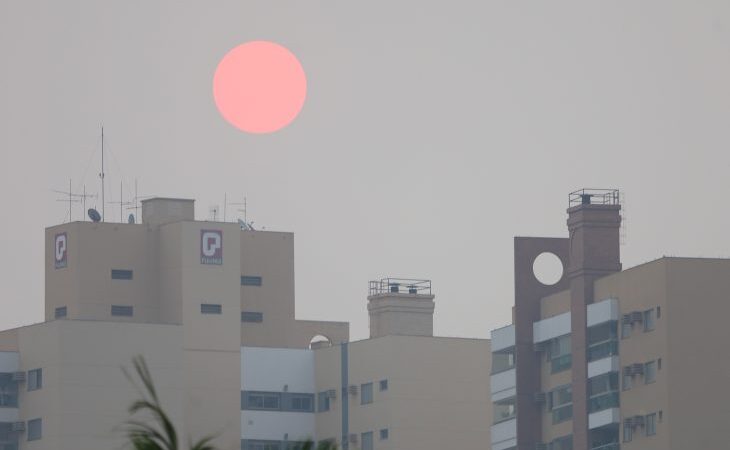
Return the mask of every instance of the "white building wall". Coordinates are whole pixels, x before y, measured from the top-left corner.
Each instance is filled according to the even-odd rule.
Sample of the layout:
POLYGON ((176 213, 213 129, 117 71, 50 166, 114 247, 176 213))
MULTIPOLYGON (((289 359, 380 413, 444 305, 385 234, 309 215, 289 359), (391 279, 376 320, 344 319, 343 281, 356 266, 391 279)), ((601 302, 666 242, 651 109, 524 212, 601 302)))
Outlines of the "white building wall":
POLYGON ((315 414, 311 413, 287 412, 252 411, 242 411, 241 420, 242 438, 246 439, 263 440, 279 440, 300 441, 310 438, 314 439, 315 435, 315 414))
POLYGON ((241 368, 241 382, 242 390, 284 392, 284 386, 288 386, 288 391, 296 393, 315 393, 314 366, 314 354, 312 350, 275 348, 242 347, 241 368))

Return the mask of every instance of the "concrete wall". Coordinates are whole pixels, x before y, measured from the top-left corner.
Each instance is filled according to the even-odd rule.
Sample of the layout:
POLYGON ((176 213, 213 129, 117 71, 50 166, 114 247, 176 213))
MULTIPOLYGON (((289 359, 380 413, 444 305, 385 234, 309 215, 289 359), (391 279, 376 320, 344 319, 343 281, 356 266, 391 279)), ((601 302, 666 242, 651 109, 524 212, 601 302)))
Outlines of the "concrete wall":
MULTIPOLYGON (((655 450, 670 449, 670 444, 667 423, 669 409, 668 396, 669 392, 668 339, 668 323, 666 319, 668 287, 667 272, 667 259, 650 262, 595 281, 595 298, 617 298, 619 302, 620 314, 628 314, 634 311, 644 311, 661 306, 661 317, 655 321, 656 325, 653 331, 644 332, 642 323, 634 324, 630 337, 620 340, 619 353, 620 368, 636 363, 641 363, 662 358, 662 370, 657 370, 656 383, 645 384, 643 376, 637 375, 632 378, 632 387, 628 390, 623 390, 623 375, 619 374, 620 384, 620 408, 622 420, 637 415, 642 415, 662 411, 663 423, 657 424, 657 434, 653 436, 645 436, 645 430, 640 427, 636 428, 631 442, 622 442, 621 448, 628 450, 638 449, 655 450)), ((621 335, 621 325, 619 321, 619 338, 621 335)))
POLYGON ((20 359, 21 370, 26 371, 39 368, 43 369, 43 385, 41 389, 29 392, 21 385, 20 416, 23 421, 42 418, 43 437, 39 440, 27 441, 25 434, 21 437, 20 448, 37 450, 118 449, 125 442, 121 428, 128 418, 127 407, 140 396, 122 373, 122 366, 129 368, 132 356, 142 355, 146 358, 164 406, 181 431, 185 432, 182 413, 184 388, 182 370, 181 328, 176 326, 70 320, 45 323, 19 329, 20 359))
MULTIPOLYGON (((373 431, 375 449, 391 450, 410 449, 441 450, 445 448, 488 448, 490 441, 490 425, 492 421, 492 408, 488 382, 491 366, 489 340, 407 336, 388 336, 348 344, 348 385, 358 386, 358 395, 348 394, 349 433, 358 435, 358 444, 349 446, 351 450, 360 448, 360 437, 363 432, 373 431), (365 383, 373 383, 373 403, 361 405, 361 385, 365 383), (380 429, 388 429, 389 439, 380 441, 380 429), (381 392, 379 385, 380 380, 388 380, 388 389, 381 392)), ((318 390, 337 389, 341 348, 328 348, 315 351, 317 367, 318 390), (328 379, 329 383, 320 383, 320 375, 328 379)), ((317 416, 324 416, 317 429, 319 439, 340 436, 342 423, 336 419, 343 411, 334 410, 317 416)), ((339 398, 337 407, 343 403, 339 398)))
POLYGON ((668 353, 666 359, 666 372, 659 372, 659 377, 667 377, 669 398, 668 403, 669 411, 664 413, 664 423, 658 425, 658 431, 668 436, 668 446, 664 447, 670 450, 693 448, 725 448, 728 444, 728 425, 730 421, 730 391, 726 386, 730 378, 730 360, 727 356, 730 333, 728 322, 730 315, 730 260, 692 259, 668 258, 666 264, 669 306, 656 325, 668 328, 668 353))

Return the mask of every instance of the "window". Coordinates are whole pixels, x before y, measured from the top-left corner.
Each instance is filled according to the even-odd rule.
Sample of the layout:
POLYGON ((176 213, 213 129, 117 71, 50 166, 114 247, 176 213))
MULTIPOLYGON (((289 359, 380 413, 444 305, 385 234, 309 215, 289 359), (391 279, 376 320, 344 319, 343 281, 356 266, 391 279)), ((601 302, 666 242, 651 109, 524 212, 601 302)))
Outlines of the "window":
POLYGON ((622 323, 621 330, 621 338, 624 339, 630 337, 632 330, 632 325, 630 321, 625 321, 625 319, 622 323))
POLYGON ((201 304, 201 314, 222 314, 222 305, 218 304, 201 304))
POLYGON ((369 404, 373 402, 373 383, 366 383, 361 385, 361 404, 369 404))
POLYGON ((660 358, 658 358, 657 363, 657 369, 660 370, 661 370, 662 366, 662 359, 660 358))
POLYGON ((387 391, 388 389, 388 380, 386 379, 379 381, 379 385, 380 391, 387 391))
POLYGON ((117 316, 132 317, 133 315, 133 307, 131 306, 113 305, 111 307, 111 315, 113 316, 117 316))
POLYGON ((573 441, 572 436, 566 436, 558 438, 552 441, 549 446, 549 450, 573 450, 573 441))
POLYGON ((283 450, 281 441, 258 440, 254 440, 243 439, 241 442, 241 450, 283 450))
POLYGON ((373 433, 371 432, 366 432, 361 434, 361 450, 373 450, 373 433))
POLYGON ((552 412, 552 416, 553 424, 555 424, 568 420, 572 418, 572 388, 569 384, 555 389, 549 393, 548 403, 549 408, 552 412))
POLYGON ((618 354, 618 346, 617 321, 611 321, 603 324, 588 328, 588 342, 587 357, 589 362, 618 354))
POLYGON ((657 319, 661 317, 661 308, 662 307, 658 306, 656 308, 656 317, 657 319))
POLYGON ((261 323, 263 320, 263 313, 259 312, 252 312, 245 311, 241 312, 241 322, 256 323, 261 323))
POLYGON ((509 420, 515 417, 516 413, 516 397, 506 399, 497 401, 493 403, 493 414, 494 424, 509 420))
POLYGON ((380 439, 383 440, 387 440, 389 437, 389 430, 387 429, 381 429, 380 432, 380 439))
POLYGON ((551 373, 557 373, 568 369, 572 366, 571 343, 571 335, 566 335, 550 340, 548 346, 547 357, 551 364, 551 373))
POLYGON ((589 412, 590 413, 619 406, 618 379, 618 372, 613 372, 593 377, 588 380, 589 412))
POLYGON ((627 372, 626 368, 624 368, 622 380, 622 390, 626 391, 632 388, 632 376, 631 374, 627 372))
POLYGON ((275 392, 242 391, 242 410, 281 410, 281 393, 276 392, 275 392))
POLYGON ((645 363, 644 372, 644 380, 645 384, 652 383, 656 381, 656 361, 652 361, 645 363))
POLYGON ((314 412, 314 394, 290 394, 284 393, 284 396, 287 401, 283 402, 285 403, 283 410, 285 411, 302 412, 314 412))
POLYGON ((27 390, 32 391, 41 389, 42 385, 42 369, 38 369, 28 370, 27 390))
POLYGON ((657 413, 653 413, 646 416, 646 421, 645 419, 646 424, 645 426, 646 434, 647 436, 651 436, 656 434, 657 413))
POLYGON ((318 393, 318 412, 322 412, 329 411, 330 409, 330 398, 327 391, 322 392, 318 393))
POLYGON ((67 308, 68 307, 64 306, 63 307, 59 307, 55 308, 54 317, 56 319, 65 318, 67 315, 67 308))
POLYGON ((645 332, 654 330, 655 326, 655 311, 656 310, 652 309, 650 310, 644 311, 643 315, 643 319, 644 329, 645 332))
POLYGON ((631 442, 632 440, 633 434, 633 430, 631 425, 626 423, 624 423, 623 428, 623 441, 626 442, 631 442))
POLYGON ((13 373, 0 373, 0 408, 9 407, 18 407, 18 383, 13 380, 13 373))
POLYGON ((133 271, 131 270, 112 269, 111 272, 111 278, 117 280, 132 280, 133 278, 133 271))
POLYGON ((492 374, 494 374, 514 368, 515 364, 515 351, 514 346, 506 350, 502 350, 492 353, 492 374))
POLYGON ((262 277, 260 276, 243 276, 242 274, 240 281, 242 286, 262 286, 262 277))
POLYGON ((27 426, 27 441, 37 440, 41 439, 42 435, 42 419, 38 418, 39 419, 33 419, 28 421, 27 426))

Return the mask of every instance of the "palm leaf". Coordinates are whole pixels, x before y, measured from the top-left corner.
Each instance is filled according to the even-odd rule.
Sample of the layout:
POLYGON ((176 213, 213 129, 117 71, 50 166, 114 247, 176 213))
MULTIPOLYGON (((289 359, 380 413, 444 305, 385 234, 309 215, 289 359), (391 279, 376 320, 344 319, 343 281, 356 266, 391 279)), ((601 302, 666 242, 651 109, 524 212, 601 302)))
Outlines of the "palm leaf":
MULTIPOLYGON (((135 420, 126 421, 126 433, 132 447, 136 450, 180 450, 177 432, 174 425, 161 405, 148 367, 143 357, 137 355, 132 361, 137 376, 143 385, 141 389, 126 369, 122 368, 125 375, 141 395, 141 399, 134 401, 128 409, 131 415, 147 412, 151 417, 152 424, 135 420)), ((194 444, 190 444, 190 450, 216 450, 210 443, 214 439, 214 435, 202 439, 194 444)))

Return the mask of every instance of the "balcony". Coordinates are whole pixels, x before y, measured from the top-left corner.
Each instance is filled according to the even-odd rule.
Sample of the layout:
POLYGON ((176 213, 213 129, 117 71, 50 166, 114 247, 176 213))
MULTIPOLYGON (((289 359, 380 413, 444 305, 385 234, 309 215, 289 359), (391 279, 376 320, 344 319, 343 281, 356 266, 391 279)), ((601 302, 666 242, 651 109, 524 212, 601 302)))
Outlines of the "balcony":
POLYGON ((496 329, 491 331, 491 344, 492 352, 496 352, 510 348, 515 346, 515 329, 514 325, 509 325, 504 327, 496 329))
POLYGON ((490 389, 492 397, 492 401, 496 402, 516 395, 516 371, 513 367, 513 369, 501 372, 490 377, 490 389))
POLYGON ((610 356, 612 357, 603 358, 589 362, 588 365, 588 378, 592 378, 600 375, 612 372, 618 372, 620 369, 619 358, 616 356, 610 356))
POLYGON ((491 427, 491 446, 492 450, 503 450, 510 449, 516 446, 517 429, 516 422, 516 418, 496 424, 491 427))
POLYGON ((620 423, 620 412, 619 408, 609 408, 611 409, 606 409, 589 414, 589 429, 591 430, 597 428, 603 427, 608 425, 620 423))
POLYGON ((539 343, 543 342, 571 333, 571 313, 567 312, 562 314, 533 323, 533 343, 539 343))
POLYGON ((594 303, 587 306, 587 326, 590 327, 611 321, 617 321, 620 315, 618 299, 610 298, 605 300, 594 303))

